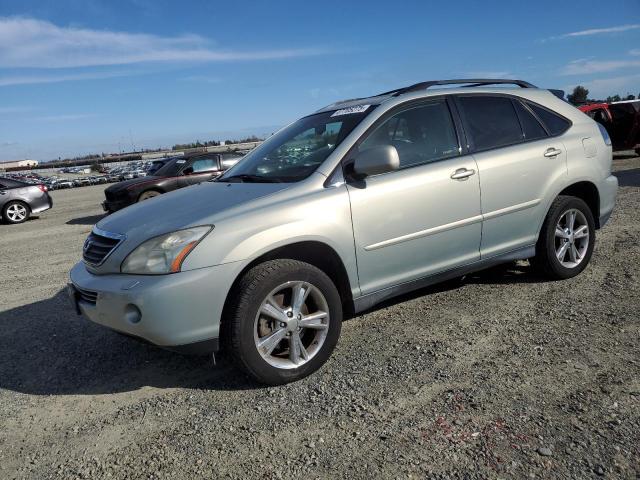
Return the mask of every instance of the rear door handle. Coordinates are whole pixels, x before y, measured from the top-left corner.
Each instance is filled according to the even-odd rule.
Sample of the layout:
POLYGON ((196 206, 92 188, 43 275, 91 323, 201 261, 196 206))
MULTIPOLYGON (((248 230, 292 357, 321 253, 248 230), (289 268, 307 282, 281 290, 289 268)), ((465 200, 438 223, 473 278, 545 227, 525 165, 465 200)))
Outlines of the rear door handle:
POLYGON ((556 157, 562 153, 562 150, 556 148, 550 147, 552 148, 548 148, 544 153, 544 156, 550 158, 556 157))
POLYGON ((452 174, 450 178, 452 179, 459 180, 465 180, 469 177, 475 174, 475 170, 471 169, 461 168, 459 169, 458 169, 452 174))

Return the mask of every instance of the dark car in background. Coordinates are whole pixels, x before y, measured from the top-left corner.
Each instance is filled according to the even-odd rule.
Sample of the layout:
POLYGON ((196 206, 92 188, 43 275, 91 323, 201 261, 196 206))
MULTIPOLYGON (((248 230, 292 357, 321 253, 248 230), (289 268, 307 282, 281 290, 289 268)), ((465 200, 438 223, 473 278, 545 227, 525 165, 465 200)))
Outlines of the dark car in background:
POLYGON ((0 214, 4 222, 11 224, 17 224, 25 221, 33 214, 42 212, 52 207, 52 200, 48 193, 46 185, 40 184, 32 184, 12 179, 0 177, 0 214))
POLYGON ((242 154, 234 153, 200 153, 193 155, 169 158, 158 170, 143 177, 123 181, 112 185, 105 189, 105 200, 102 205, 106 212, 114 212, 132 204, 178 189, 216 178, 242 158, 242 154))
POLYGON ((640 156, 640 100, 629 100, 609 103, 597 103, 580 106, 579 109, 588 115, 597 122, 605 127, 611 139, 612 143, 613 151, 628 150, 634 150, 640 156))

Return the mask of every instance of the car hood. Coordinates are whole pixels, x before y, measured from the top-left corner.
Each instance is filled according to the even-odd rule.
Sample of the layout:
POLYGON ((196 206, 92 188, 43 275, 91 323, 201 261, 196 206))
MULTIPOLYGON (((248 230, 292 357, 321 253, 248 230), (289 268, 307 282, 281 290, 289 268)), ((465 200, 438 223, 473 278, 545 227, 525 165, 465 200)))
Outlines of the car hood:
POLYGON ((170 178, 168 177, 144 176, 146 177, 141 177, 123 181, 119 182, 108 187, 104 190, 110 193, 114 193, 128 188, 139 184, 148 183, 154 181, 159 181, 165 178, 170 178))
POLYGON ((280 183, 238 183, 204 182, 199 184, 155 197, 135 204, 108 216, 102 219, 96 226, 102 230, 125 235, 127 243, 139 243, 155 236, 196 225, 212 224, 216 214, 228 209, 287 188, 288 184, 280 183))

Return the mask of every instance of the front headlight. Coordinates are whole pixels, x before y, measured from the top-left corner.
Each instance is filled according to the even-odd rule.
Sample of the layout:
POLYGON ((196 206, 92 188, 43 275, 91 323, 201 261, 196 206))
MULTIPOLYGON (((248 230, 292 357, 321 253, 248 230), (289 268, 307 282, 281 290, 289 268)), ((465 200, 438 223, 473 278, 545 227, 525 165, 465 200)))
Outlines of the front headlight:
POLYGON ((163 274, 179 272, 183 262, 187 256, 204 236, 212 230, 213 226, 200 226, 177 231, 159 236, 146 241, 131 252, 124 261, 121 267, 121 273, 138 274, 163 274))

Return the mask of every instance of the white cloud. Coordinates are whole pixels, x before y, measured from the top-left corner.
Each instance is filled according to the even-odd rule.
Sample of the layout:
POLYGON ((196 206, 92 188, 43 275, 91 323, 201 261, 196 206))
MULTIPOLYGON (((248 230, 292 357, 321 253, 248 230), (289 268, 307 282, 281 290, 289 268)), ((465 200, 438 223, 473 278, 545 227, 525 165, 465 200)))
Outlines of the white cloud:
POLYGON ((623 25, 611 27, 591 29, 568 33, 560 36, 560 38, 577 37, 596 35, 610 33, 615 33, 638 29, 640 29, 640 24, 626 24, 628 25, 623 25))
POLYGON ((602 61, 594 60, 580 59, 569 62, 560 72, 563 75, 580 75, 607 72, 627 68, 633 68, 640 67, 640 60, 608 60, 602 61))
POLYGON ((279 59, 328 53, 322 49, 284 49, 245 51, 240 51, 212 48, 211 41, 200 36, 190 34, 174 37, 164 37, 156 35, 69 27, 59 27, 49 22, 30 18, 14 17, 0 17, 0 68, 63 68, 134 64, 146 62, 204 62, 237 61, 279 59))
POLYGON ((634 49, 629 51, 629 54, 635 56, 640 56, 640 49, 634 49))
POLYGON ((541 40, 541 42, 545 42, 549 40, 557 40, 570 38, 583 37, 606 34, 617 33, 633 30, 640 29, 640 24, 628 24, 616 26, 603 28, 597 28, 567 33, 556 36, 552 36, 541 40))
POLYGON ((121 77, 136 74, 132 72, 86 72, 88 73, 52 74, 40 74, 18 75, 0 76, 0 87, 18 85, 39 84, 71 81, 94 80, 121 77))
POLYGON ((62 114, 60 115, 56 115, 36 117, 34 120, 40 121, 51 122, 71 121, 82 120, 98 116, 95 114, 62 114))

